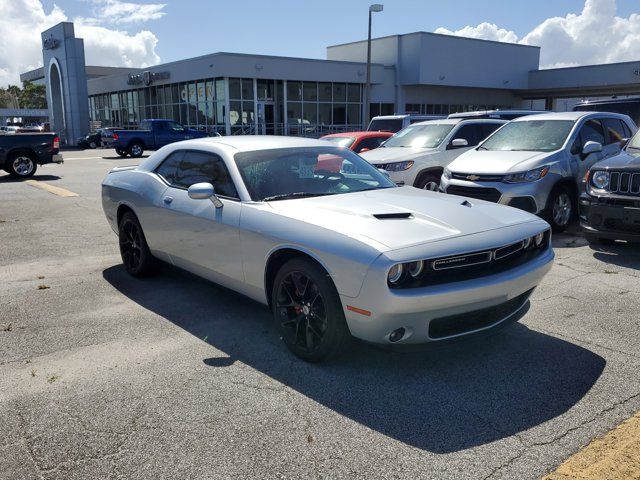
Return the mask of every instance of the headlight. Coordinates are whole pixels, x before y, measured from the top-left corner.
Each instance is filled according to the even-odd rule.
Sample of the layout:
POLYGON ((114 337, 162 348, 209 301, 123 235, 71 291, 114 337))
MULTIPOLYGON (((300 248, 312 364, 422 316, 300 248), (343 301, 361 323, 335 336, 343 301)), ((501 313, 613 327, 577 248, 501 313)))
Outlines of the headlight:
POLYGON ((549 171, 549 166, 546 166, 534 169, 524 172, 509 174, 503 177, 503 182, 508 183, 518 183, 533 182, 539 180, 545 176, 546 176, 549 171))
POLYGON ((534 243, 536 247, 540 247, 542 244, 544 240, 544 237, 545 233, 543 232, 538 233, 540 234, 535 235, 534 239, 534 243))
POLYGON ((402 171, 410 169, 414 164, 414 161, 404 161, 406 162, 401 162, 391 163, 386 165, 385 170, 393 172, 402 171))
POLYGON ((451 179, 451 172, 446 166, 443 172, 443 177, 448 180, 451 179))
POLYGON ((388 273, 388 280, 390 284, 397 285, 401 280, 403 276, 404 272, 404 264, 397 264, 392 266, 388 273))
POLYGON ((592 182, 593 186, 599 189, 605 189, 609 186, 610 180, 610 173, 606 171, 595 171, 592 176, 592 182))
POLYGON ((417 261, 415 262, 411 262, 408 267, 409 274, 414 278, 416 278, 420 276, 424 269, 424 261, 417 261))

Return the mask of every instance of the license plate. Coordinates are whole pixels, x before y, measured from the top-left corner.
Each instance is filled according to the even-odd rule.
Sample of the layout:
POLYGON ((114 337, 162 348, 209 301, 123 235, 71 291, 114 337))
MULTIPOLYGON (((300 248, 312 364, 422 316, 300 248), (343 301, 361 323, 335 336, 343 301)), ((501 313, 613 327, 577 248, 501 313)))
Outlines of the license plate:
POLYGON ((623 214, 623 223, 626 225, 640 226, 640 209, 625 208, 623 214))

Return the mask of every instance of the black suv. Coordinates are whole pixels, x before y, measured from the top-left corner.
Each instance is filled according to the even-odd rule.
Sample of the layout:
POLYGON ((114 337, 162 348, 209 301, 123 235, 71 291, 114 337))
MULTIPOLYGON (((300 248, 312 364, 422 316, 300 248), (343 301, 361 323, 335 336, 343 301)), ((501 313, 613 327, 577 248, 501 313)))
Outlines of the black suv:
POLYGON ((608 241, 621 240, 640 243, 640 134, 636 134, 621 153, 593 165, 584 178, 584 189, 580 198, 580 224, 589 243, 600 243, 608 241))

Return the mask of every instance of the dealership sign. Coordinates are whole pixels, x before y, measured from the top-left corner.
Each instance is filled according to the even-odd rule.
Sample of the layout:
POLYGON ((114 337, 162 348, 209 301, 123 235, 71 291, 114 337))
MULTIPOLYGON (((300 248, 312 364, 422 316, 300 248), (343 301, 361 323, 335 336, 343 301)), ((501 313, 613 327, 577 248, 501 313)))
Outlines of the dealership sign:
POLYGON ((46 50, 52 50, 57 48, 59 44, 59 41, 51 36, 50 37, 43 39, 43 48, 46 50))
POLYGON ((155 81, 168 79, 170 77, 170 73, 166 71, 164 72, 155 72, 145 71, 140 74, 128 74, 127 85, 143 85, 148 86, 155 81))

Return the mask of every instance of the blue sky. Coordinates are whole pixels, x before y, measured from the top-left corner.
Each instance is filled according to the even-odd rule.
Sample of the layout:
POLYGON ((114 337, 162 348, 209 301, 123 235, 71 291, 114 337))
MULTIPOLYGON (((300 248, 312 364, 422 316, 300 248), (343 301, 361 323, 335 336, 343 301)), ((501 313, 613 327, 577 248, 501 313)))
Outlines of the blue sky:
MULTIPOLYGON (((164 17, 141 24, 111 26, 133 32, 142 28, 151 30, 159 39, 155 52, 165 62, 217 51, 226 51, 324 58, 326 45, 353 41, 366 37, 366 12, 370 1, 354 0, 293 1, 289 0, 240 0, 236 1, 202 0, 165 0, 164 17)), ((458 0, 454 3, 437 0, 385 0, 385 11, 374 16, 374 37, 421 30, 432 31, 439 27, 456 30, 466 26, 489 22, 515 32, 520 38, 549 17, 581 12, 585 0, 458 0)), ((70 17, 91 15, 92 1, 56 0, 56 4, 70 17)), ((618 16, 625 17, 640 10, 640 2, 636 0, 617 0, 618 16)), ((53 7, 54 1, 42 1, 47 12, 53 7)))

